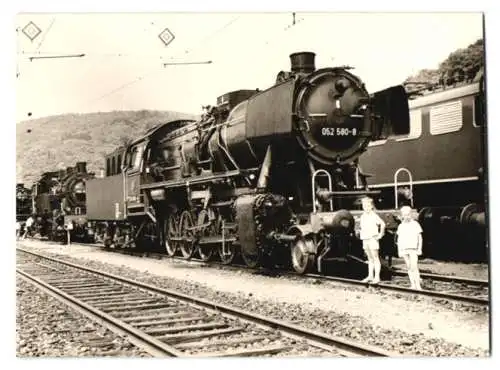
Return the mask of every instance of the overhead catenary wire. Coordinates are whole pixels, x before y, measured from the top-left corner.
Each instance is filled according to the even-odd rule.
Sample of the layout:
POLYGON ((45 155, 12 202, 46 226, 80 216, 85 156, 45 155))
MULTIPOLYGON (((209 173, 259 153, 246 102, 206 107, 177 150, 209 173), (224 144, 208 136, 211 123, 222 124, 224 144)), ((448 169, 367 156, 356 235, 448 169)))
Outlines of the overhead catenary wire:
MULTIPOLYGON (((150 72, 137 77, 118 86, 105 93, 87 101, 86 104, 93 104, 114 94, 138 83, 164 70, 165 67, 171 65, 210 64, 214 61, 204 62, 180 62, 173 60, 174 56, 169 57, 162 55, 152 54, 116 53, 83 52, 74 54, 60 53, 37 50, 33 53, 27 53, 23 51, 21 54, 26 55, 28 59, 32 60, 45 59, 60 59, 64 57, 73 57, 77 56, 82 57, 116 57, 120 58, 125 57, 131 57, 135 58, 139 57, 157 59, 164 62, 161 67, 150 72)), ((239 15, 232 18, 225 24, 197 42, 192 46, 184 50, 184 55, 193 55, 196 50, 206 45, 208 41, 226 31, 230 26, 235 24, 242 16, 239 15)), ((290 24, 283 30, 286 31, 304 19, 296 17, 292 24, 290 24)), ((264 43, 267 45, 282 35, 280 31, 278 36, 264 43)), ((53 25, 56 19, 54 19, 49 28, 53 25)), ((43 39, 39 45, 43 44, 43 39)))
MULTIPOLYGON (((140 76, 117 87, 95 99, 90 100, 87 104, 92 104, 114 94, 135 84, 139 82, 152 75, 161 72, 156 70, 144 75, 140 76)), ((218 34, 226 29, 237 21, 242 16, 234 17, 220 28, 201 40, 197 45, 204 44, 218 34)), ((179 65, 212 64, 213 62, 212 60, 208 61, 198 62, 197 61, 191 62, 179 62, 173 61, 171 56, 171 61, 163 63, 162 67, 166 67, 170 65, 179 65)), ((193 47, 185 50, 185 54, 189 54, 197 47, 193 47)), ((163 60, 163 57, 159 58, 163 60)))
MULTIPOLYGON (((174 56, 169 57, 159 54, 138 53, 118 52, 114 53, 102 52, 96 52, 87 50, 81 51, 77 51, 70 53, 66 51, 60 51, 56 50, 52 51, 37 51, 31 52, 22 51, 17 53, 25 56, 30 59, 36 56, 47 55, 53 56, 71 54, 85 54, 86 57, 132 58, 149 58, 153 59, 166 60, 167 58, 174 59, 174 56)), ((235 23, 242 16, 236 16, 219 28, 207 36, 196 43, 197 44, 184 50, 184 55, 190 54, 201 45, 206 45, 207 41, 208 41, 235 23)))
POLYGON ((47 35, 50 31, 52 27, 55 22, 56 19, 57 18, 53 17, 51 22, 46 31, 42 35, 42 37, 38 45, 37 46, 36 51, 38 51, 45 40, 45 39, 47 35))

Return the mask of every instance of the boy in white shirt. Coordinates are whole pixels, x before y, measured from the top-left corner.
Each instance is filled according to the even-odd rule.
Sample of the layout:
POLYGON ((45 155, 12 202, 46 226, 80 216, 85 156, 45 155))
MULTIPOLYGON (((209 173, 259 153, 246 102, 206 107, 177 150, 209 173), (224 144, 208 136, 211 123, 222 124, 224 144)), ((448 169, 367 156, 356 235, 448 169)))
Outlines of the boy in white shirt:
POLYGON ((421 290, 420 279, 418 267, 418 258, 422 253, 422 229, 418 222, 412 219, 411 214, 411 208, 408 206, 402 206, 401 211, 402 221, 397 230, 397 236, 398 256, 404 258, 407 268, 411 286, 412 289, 421 290))
POLYGON ((29 232, 31 232, 32 225, 34 224, 34 218, 31 216, 26 220, 25 225, 25 231, 23 236, 22 237, 23 241, 27 237, 29 232))
POLYGON ((360 218, 360 238, 363 243, 363 247, 368 259, 368 275, 362 282, 369 282, 376 284, 380 282, 380 275, 381 265, 379 255, 379 240, 383 237, 385 229, 385 223, 376 213, 375 214, 373 200, 367 197, 362 199, 363 212, 360 218))

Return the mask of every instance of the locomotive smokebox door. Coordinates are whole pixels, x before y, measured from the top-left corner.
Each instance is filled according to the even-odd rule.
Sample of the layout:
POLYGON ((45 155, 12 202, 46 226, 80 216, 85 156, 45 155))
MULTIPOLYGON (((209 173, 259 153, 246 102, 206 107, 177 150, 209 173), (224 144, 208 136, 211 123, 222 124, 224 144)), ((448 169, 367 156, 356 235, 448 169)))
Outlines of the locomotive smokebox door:
POLYGON ((409 106, 407 94, 403 86, 399 85, 375 93, 372 98, 373 109, 375 114, 381 117, 382 121, 382 127, 379 128, 379 133, 377 139, 384 138, 380 137, 382 132, 388 133, 390 135, 408 135, 410 132, 410 127, 409 106))

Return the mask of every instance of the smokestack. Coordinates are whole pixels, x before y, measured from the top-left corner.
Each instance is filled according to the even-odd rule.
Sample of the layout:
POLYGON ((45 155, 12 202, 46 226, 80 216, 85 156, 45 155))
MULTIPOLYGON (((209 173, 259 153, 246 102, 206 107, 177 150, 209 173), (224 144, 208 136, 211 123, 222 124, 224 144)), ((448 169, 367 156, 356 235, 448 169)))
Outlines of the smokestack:
POLYGON ((86 164, 86 162, 77 162, 76 166, 77 168, 77 172, 80 173, 87 173, 86 164))
POLYGON ((302 73, 307 74, 311 73, 315 71, 315 53, 309 52, 297 52, 299 53, 294 53, 290 55, 291 64, 291 68, 292 72, 297 73, 302 73))

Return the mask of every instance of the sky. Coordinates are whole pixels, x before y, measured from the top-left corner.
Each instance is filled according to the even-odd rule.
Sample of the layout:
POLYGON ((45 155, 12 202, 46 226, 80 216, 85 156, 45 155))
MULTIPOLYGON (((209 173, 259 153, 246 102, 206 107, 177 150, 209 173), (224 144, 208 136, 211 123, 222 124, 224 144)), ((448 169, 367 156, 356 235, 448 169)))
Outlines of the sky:
POLYGON ((131 13, 73 14, 69 13, 21 14, 16 16, 17 38, 16 121, 42 117, 56 114, 139 109, 169 110, 199 114, 203 105, 214 104, 218 96, 232 90, 266 88, 273 85, 277 72, 290 69, 289 54, 299 51, 312 51, 316 53, 316 67, 347 65, 355 67, 353 72, 363 79, 369 91, 374 92, 402 82, 405 78, 423 68, 434 68, 454 50, 465 47, 483 36, 482 14, 475 13, 296 13, 294 26, 291 13, 131 13), (42 32, 32 40, 21 31, 32 21, 42 32), (166 46, 158 36, 167 27, 176 37, 166 46), (29 57, 64 55, 86 54, 80 58, 33 59, 29 57), (180 65, 163 67, 163 63, 205 62, 212 60, 212 64, 180 65))

